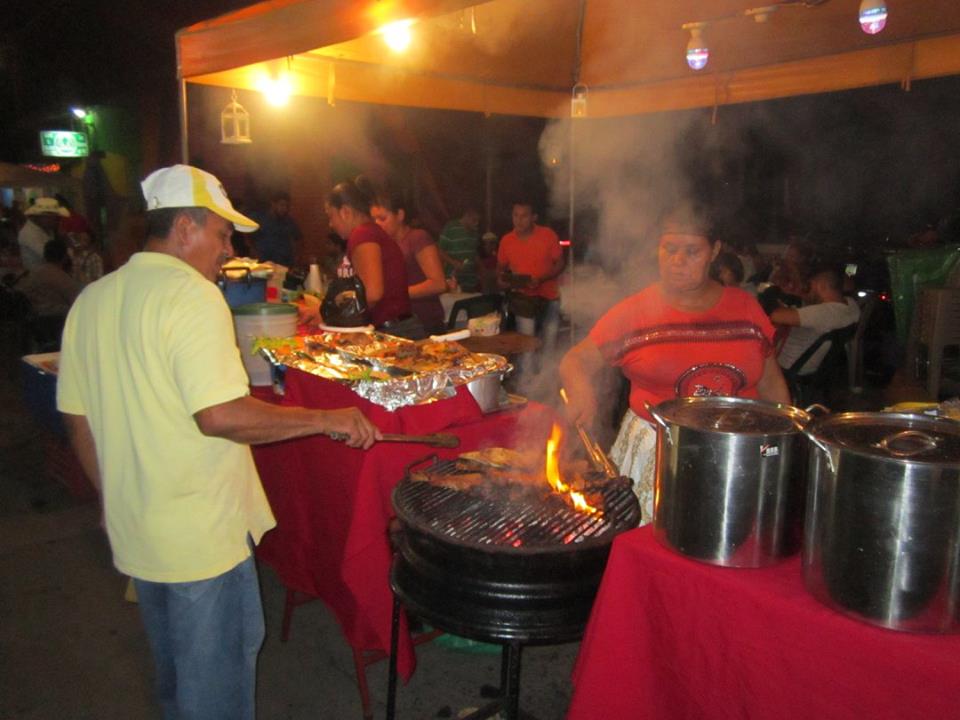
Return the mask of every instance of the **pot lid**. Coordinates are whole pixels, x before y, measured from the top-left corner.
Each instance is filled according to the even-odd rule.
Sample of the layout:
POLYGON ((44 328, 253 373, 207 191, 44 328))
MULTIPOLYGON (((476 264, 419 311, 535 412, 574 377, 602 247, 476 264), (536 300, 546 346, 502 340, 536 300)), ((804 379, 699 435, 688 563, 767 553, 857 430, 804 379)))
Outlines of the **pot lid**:
POLYGON ((799 409, 787 405, 744 398, 711 396, 709 397, 677 398, 662 402, 654 410, 655 415, 660 415, 664 420, 681 426, 704 431, 759 435, 795 433, 809 420, 809 414, 799 409))
POLYGON ((298 314, 295 305, 285 303, 252 303, 243 305, 231 309, 234 315, 250 316, 271 316, 294 315, 298 314))
POLYGON ((808 428, 810 435, 825 444, 882 458, 944 464, 960 464, 960 424, 953 420, 930 418, 907 414, 885 413, 845 413, 816 419, 808 428))

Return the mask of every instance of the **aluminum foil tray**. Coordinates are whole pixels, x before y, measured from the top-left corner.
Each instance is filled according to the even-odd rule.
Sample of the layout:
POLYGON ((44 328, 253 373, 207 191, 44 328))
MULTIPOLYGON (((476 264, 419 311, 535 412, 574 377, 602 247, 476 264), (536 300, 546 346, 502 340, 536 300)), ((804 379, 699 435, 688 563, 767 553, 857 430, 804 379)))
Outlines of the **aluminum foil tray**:
POLYGON ((427 340, 415 342, 378 332, 348 333, 326 332, 301 338, 300 342, 275 349, 272 354, 275 363, 349 385, 360 396, 391 411, 409 405, 422 404, 452 397, 455 393, 455 386, 485 375, 507 373, 509 365, 503 356, 471 353, 457 343, 439 343, 427 340))

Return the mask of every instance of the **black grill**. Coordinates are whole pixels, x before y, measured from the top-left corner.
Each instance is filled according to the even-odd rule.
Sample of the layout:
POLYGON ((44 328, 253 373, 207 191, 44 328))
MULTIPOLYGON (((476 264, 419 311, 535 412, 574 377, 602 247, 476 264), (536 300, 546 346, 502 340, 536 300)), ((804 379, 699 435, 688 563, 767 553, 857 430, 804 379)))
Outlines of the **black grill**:
MULTIPOLYGON (((456 490, 406 478, 394 488, 393 501, 400 527, 390 583, 397 597, 408 610, 441 630, 481 641, 498 642, 505 646, 501 676, 504 698, 474 716, 487 718, 500 707, 509 720, 518 719, 520 656, 522 644, 555 644, 578 639, 583 633, 614 537, 621 532, 636 527, 640 519, 639 505, 627 477, 609 481, 600 473, 587 479, 588 499, 599 511, 591 515, 575 509, 545 483, 542 494, 456 490)), ((428 472, 435 476, 466 471, 463 461, 435 461, 428 472)), ((393 647, 387 718, 393 717, 395 682, 395 651, 393 647)))

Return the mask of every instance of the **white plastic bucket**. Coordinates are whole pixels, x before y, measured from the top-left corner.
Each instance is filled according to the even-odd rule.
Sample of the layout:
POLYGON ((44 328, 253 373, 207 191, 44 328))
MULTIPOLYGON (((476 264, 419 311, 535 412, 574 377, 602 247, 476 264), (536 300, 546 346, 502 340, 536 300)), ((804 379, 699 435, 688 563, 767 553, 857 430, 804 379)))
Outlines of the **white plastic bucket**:
POLYGON ((271 386, 271 375, 269 363, 258 353, 251 352, 255 339, 262 337, 290 337, 296 334, 297 324, 297 311, 295 306, 281 303, 256 303, 240 306, 233 309, 234 320, 237 342, 245 368, 252 386, 271 386))

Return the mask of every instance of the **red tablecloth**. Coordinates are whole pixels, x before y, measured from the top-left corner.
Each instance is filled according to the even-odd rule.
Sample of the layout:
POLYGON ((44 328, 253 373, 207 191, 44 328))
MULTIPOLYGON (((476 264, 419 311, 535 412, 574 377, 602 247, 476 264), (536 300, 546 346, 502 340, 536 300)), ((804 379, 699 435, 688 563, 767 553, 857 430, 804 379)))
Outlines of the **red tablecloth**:
POLYGON ((960 636, 915 635, 884 630, 846 617, 819 604, 803 588, 799 557, 765 569, 718 568, 687 559, 658 545, 649 526, 620 535, 615 541, 574 672, 575 690, 567 720, 668 718, 675 719, 876 720, 928 720, 960 717, 960 636))
MULTIPOLYGON (((408 465, 433 453, 444 458, 486 446, 516 444, 515 436, 542 436, 545 441, 551 416, 546 406, 531 404, 522 410, 483 415, 470 394, 462 387, 455 398, 390 412, 363 399, 344 386, 290 368, 286 377, 286 392, 281 404, 321 408, 357 406, 385 433, 426 434, 441 431, 455 434, 462 440, 458 449, 435 449, 424 445, 381 443, 364 452, 320 436, 256 447, 253 454, 265 489, 279 525, 264 537, 257 551, 258 557, 276 570, 286 587, 323 599, 337 617, 348 641, 354 648, 389 651, 392 596, 389 586, 391 555, 387 533, 388 520, 393 516, 390 493, 403 476, 408 465)), ((405 679, 413 671, 415 660, 406 626, 402 627, 399 670, 405 679)))

